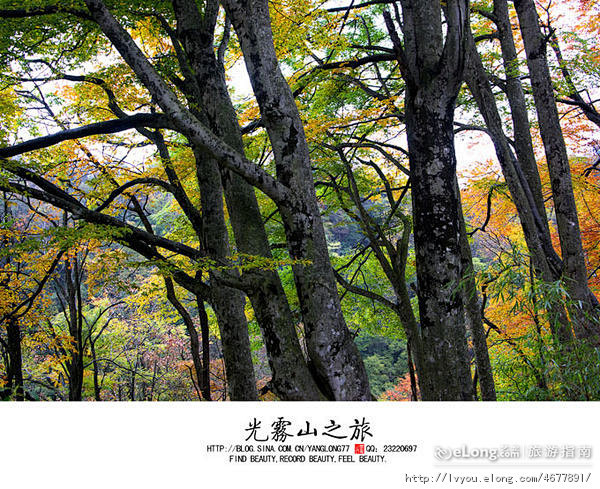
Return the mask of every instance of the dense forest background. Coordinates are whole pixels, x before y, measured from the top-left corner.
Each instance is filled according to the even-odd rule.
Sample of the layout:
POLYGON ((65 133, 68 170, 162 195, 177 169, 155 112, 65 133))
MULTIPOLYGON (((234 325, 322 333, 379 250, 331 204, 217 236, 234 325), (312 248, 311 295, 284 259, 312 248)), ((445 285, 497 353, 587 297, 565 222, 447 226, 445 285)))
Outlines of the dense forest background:
POLYGON ((333 2, 314 0, 134 0, 1 0, 0 53, 0 398, 10 400, 595 400, 600 399, 600 221, 600 115, 595 107, 600 79, 600 2, 593 0, 544 1, 388 0, 333 2))

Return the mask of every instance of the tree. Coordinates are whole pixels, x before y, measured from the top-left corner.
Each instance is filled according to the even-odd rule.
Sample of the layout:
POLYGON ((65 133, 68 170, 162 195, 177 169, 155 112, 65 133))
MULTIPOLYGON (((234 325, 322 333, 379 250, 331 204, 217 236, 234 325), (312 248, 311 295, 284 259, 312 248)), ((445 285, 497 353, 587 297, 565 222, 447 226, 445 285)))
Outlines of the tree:
POLYGON ((50 218, 29 202, 13 201, 4 193, 2 204, 2 219, 0 229, 0 261, 2 265, 0 269, 0 344, 4 366, 4 374, 0 379, 2 386, 2 397, 13 397, 20 401, 31 397, 25 386, 25 381, 32 380, 24 375, 24 363, 23 359, 24 339, 36 330, 36 325, 46 317, 45 306, 47 305, 46 288, 62 258, 65 250, 59 246, 55 247, 47 239, 31 236, 37 228, 50 218), (27 205, 32 213, 27 213, 27 205))
MULTIPOLYGON (((206 8, 203 19, 194 2, 180 1, 174 3, 174 10, 177 21, 177 31, 171 34, 174 44, 180 43, 182 52, 179 56, 182 66, 189 62, 192 72, 186 76, 187 84, 194 84, 194 89, 186 91, 190 105, 202 107, 207 124, 228 144, 243 156, 245 150, 235 111, 228 92, 225 77, 224 58, 230 25, 226 25, 223 38, 216 54, 213 47, 218 8, 217 2, 206 8)), ((272 374, 271 387, 280 397, 291 400, 318 400, 321 395, 303 357, 296 334, 290 308, 279 278, 274 270, 256 268, 248 270, 247 274, 253 285, 246 290, 257 316, 265 340, 272 374)), ((244 254, 272 259, 272 255, 259 208, 253 188, 238 175, 220 167, 212 157, 199 150, 197 160, 199 174, 203 176, 203 182, 211 172, 215 177, 200 189, 202 196, 208 196, 213 191, 213 211, 205 212, 206 216, 214 216, 221 205, 223 189, 238 250, 244 254)), ((206 233, 217 247, 224 238, 224 219, 221 219, 222 232, 220 237, 209 229, 206 233)), ((205 200, 204 210, 209 210, 205 200)))
MULTIPOLYGON (((75 12, 80 18, 94 19, 149 91, 169 120, 168 125, 162 115, 134 116, 87 127, 73 132, 65 131, 54 138, 34 142, 33 147, 25 145, 2 153, 7 158, 28 149, 46 146, 62 140, 89 134, 105 133, 143 125, 168 126, 182 133, 192 145, 211 155, 226 169, 235 171, 275 200, 289 223, 290 233, 299 233, 292 229, 300 225, 303 234, 301 242, 292 246, 296 251, 291 253, 294 259, 305 263, 295 267, 298 287, 304 291, 299 294, 302 299, 304 320, 313 371, 320 380, 322 387, 337 399, 369 399, 368 386, 360 358, 342 317, 334 279, 330 267, 314 194, 303 191, 294 192, 287 186, 297 182, 282 183, 254 165, 212 133, 189 109, 185 108, 131 38, 101 2, 87 2, 89 13, 75 12), (317 244, 307 246, 304 238, 312 240, 313 231, 317 238, 317 244), (322 311, 331 311, 332 318, 322 317, 322 311), (315 274, 307 278, 305 273, 313 270, 315 274), (328 348, 333 341, 335 348, 328 348), (335 358, 329 358, 332 352, 335 358)), ((251 379, 250 366, 239 356, 247 347, 239 348, 248 336, 242 333, 241 319, 235 321, 221 319, 230 326, 222 328, 226 357, 231 353, 232 357, 227 362, 231 389, 236 390, 237 381, 241 383, 238 398, 254 397, 249 383, 242 387, 243 383, 251 379), (233 326, 237 324, 237 333, 233 333, 233 326)), ((29 188, 19 187, 25 191, 31 191, 74 214, 76 218, 109 223, 122 229, 123 225, 95 211, 90 211, 52 184, 44 183, 41 188, 50 195, 43 195, 29 188)), ((209 219, 215 219, 215 226, 220 227, 219 234, 207 233, 215 241, 208 251, 209 255, 219 260, 226 255, 222 221, 219 217, 216 197, 210 198, 210 191, 221 196, 217 182, 220 175, 213 173, 213 180, 206 181, 202 195, 209 219), (216 246, 221 247, 221 253, 215 250, 216 246)), ((152 239, 149 232, 135 230, 135 244, 132 236, 124 240, 134 249, 148 258, 157 258, 156 244, 181 251, 185 250, 184 255, 195 260, 201 255, 197 251, 158 239, 152 239)), ((179 270, 173 278, 194 292, 204 288, 192 277, 179 270)), ((31 172, 19 166, 14 174, 37 184, 42 182, 31 172)), ((310 186, 309 163, 305 150, 301 163, 304 167, 304 191, 310 186)), ((222 284, 210 293, 215 308, 227 286, 222 284)), ((56 13, 53 9, 23 13, 28 15, 56 13)), ((223 297, 223 314, 227 313, 232 302, 223 297)), ((268 12, 262 7, 263 24, 269 24, 268 12)), ((280 89, 290 91, 281 76, 280 89)), ((212 273, 216 281, 224 282, 220 274, 212 273)), ((294 166, 293 158, 282 165, 294 166)), ((202 178, 208 178, 211 173, 201 172, 202 178)), ((234 277, 228 276, 232 281, 239 284, 234 277)), ((171 183, 170 189, 178 192, 171 183)), ((207 290, 200 290, 207 297, 207 290)))
POLYGON ((459 291, 461 276, 459 199, 456 178, 456 157, 454 147, 454 108, 463 77, 469 14, 469 2, 448 2, 444 10, 447 27, 445 38, 442 26, 442 6, 437 2, 421 2, 403 1, 402 6, 403 43, 398 36, 390 14, 386 14, 386 20, 407 89, 405 102, 406 122, 410 164, 421 332, 423 343, 423 353, 420 362, 425 375, 420 381, 423 399, 434 400, 448 399, 465 400, 473 399, 470 368, 467 353, 463 303, 459 291))
POLYGON ((576 311, 577 317, 574 323, 574 331, 578 338, 596 338, 599 332, 597 318, 600 305, 596 297, 588 288, 586 267, 581 240, 577 210, 574 197, 568 155, 561 128, 547 59, 546 42, 540 28, 539 18, 533 0, 518 0, 514 2, 518 16, 525 48, 542 140, 543 140, 552 188, 564 268, 563 272, 566 287, 573 299, 582 303, 576 311))

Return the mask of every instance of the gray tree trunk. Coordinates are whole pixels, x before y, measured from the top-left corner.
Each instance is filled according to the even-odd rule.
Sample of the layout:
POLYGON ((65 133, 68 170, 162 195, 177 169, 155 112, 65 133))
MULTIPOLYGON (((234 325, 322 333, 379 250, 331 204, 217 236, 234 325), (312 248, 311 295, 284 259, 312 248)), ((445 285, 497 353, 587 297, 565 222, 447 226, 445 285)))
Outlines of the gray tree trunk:
POLYGON ((69 333, 73 341, 70 357, 66 362, 67 366, 69 383, 69 401, 82 401, 83 375, 83 369, 82 326, 81 293, 79 280, 78 257, 76 254, 75 258, 66 258, 64 275, 65 279, 64 288, 66 303, 66 310, 63 311, 68 325, 69 333))
POLYGON ((439 93, 433 99, 421 93, 424 103, 419 107, 415 102, 416 97, 408 96, 406 104, 408 144, 409 144, 415 243, 421 333, 424 353, 424 369, 427 373, 426 382, 421 382, 423 400, 469 400, 473 397, 467 349, 463 306, 460 291, 461 272, 458 211, 459 199, 454 184, 456 165, 454 149, 453 118, 454 106, 450 105, 441 111, 430 111, 439 93))
POLYGON ((562 131, 546 55, 546 41, 540 27, 538 14, 533 0, 515 0, 514 4, 516 9, 524 42, 533 93, 541 135, 544 145, 550 177, 563 262, 563 274, 565 285, 573 302, 575 314, 573 327, 577 338, 591 338, 597 341, 600 331, 598 324, 598 314, 600 307, 597 299, 588 286, 586 264, 581 239, 576 203, 574 197, 568 155, 562 131))
MULTIPOLYGON (((276 272, 271 270, 254 269, 244 275, 252 283, 245 290, 250 300, 263 336, 272 373, 271 388, 282 400, 318 400, 322 397, 303 356, 296 332, 294 320, 281 282, 276 272)), ((178 25, 178 33, 194 73, 195 89, 187 97, 196 100, 214 133, 219 136, 233 148, 243 154, 244 148, 236 113, 228 92, 223 67, 215 56, 213 46, 214 24, 206 15, 202 18, 195 3, 188 0, 175 0, 174 4, 178 25)), ((240 176, 226 169, 221 169, 221 178, 238 252, 248 255, 272 258, 271 252, 262 217, 253 188, 240 176)))
POLYGON ((546 234, 550 235, 544 200, 542 193, 542 187, 530 133, 531 128, 524 91, 520 79, 519 61, 512 32, 512 27, 509 16, 508 7, 506 0, 494 0, 494 15, 500 41, 506 80, 505 88, 513 122, 515 147, 517 157, 527 181, 538 212, 546 229, 546 234))
POLYGON ((290 89, 280 70, 274 47, 267 0, 234 1, 228 0, 223 3, 234 26, 243 51, 247 69, 261 112, 262 122, 267 130, 274 153, 278 181, 291 190, 292 201, 278 205, 284 224, 291 258, 307 262, 296 264, 293 268, 304 324, 310 367, 318 380, 320 389, 329 397, 338 400, 369 400, 371 396, 365 369, 342 314, 335 280, 329 259, 323 227, 315 193, 308 148, 301 120, 290 89))
MULTIPOLYGON (((213 269, 210 273, 211 281, 211 303, 216 315, 220 333, 230 396, 231 400, 258 400, 251 353, 245 309, 246 298, 241 291, 220 284, 221 271, 213 269)), ((225 259, 230 255, 228 233, 225 223, 222 187, 218 167, 215 161, 201 150, 196 149, 194 153, 197 164, 197 178, 200 190, 204 229, 204 247, 208 255, 216 259, 225 259)))
MULTIPOLYGON (((534 193, 529 186, 529 180, 522 169, 521 161, 516 158, 505 135, 502 122, 488 78, 471 34, 469 32, 468 61, 465 79, 470 90, 486 123, 491 138, 507 185, 518 213, 527 246, 532 258, 537 276, 547 282, 559 280, 561 276, 562 262, 554 250, 545 212, 540 214, 534 193)), ((553 303, 549 314, 552 331, 560 341, 567 344, 571 341, 572 335, 563 303, 553 303)), ((523 147, 521 154, 528 155, 528 149, 523 147)), ((524 142, 530 136, 520 138, 524 142)))
POLYGON ((334 277, 328 257, 324 233, 317 204, 306 143, 301 122, 290 90, 278 67, 271 34, 267 3, 240 6, 228 1, 229 12, 237 11, 238 31, 248 68, 255 62, 254 69, 249 69, 264 121, 269 130, 278 166, 278 178, 273 177, 246 159, 214 134, 189 110, 185 107, 149 62, 131 37, 112 15, 101 0, 84 0, 90 14, 149 91, 177 131, 186 136, 194 146, 213 155, 219 164, 241 175, 245 180, 265 193, 277 203, 285 223, 292 258, 306 260, 294 268, 297 286, 304 319, 308 350, 313 370, 321 382, 320 391, 329 390, 336 399, 371 399, 365 369, 342 315, 334 277))
POLYGON ((401 70, 407 86, 405 104, 407 136, 408 140, 420 317, 423 357, 422 369, 427 373, 426 381, 420 382, 423 400, 474 400, 468 354, 464 311, 460 288, 461 275, 459 197, 456 185, 456 162, 453 127, 455 103, 462 79, 465 54, 464 34, 468 26, 469 1, 448 1, 445 11, 447 30, 444 37, 442 25, 442 6, 436 1, 402 0, 404 42, 399 40, 389 14, 386 21, 397 52, 401 70))
MULTIPOLYGON (((497 401, 492 368, 489 356, 486 331, 483 322, 480 300, 476 284, 471 249, 468 239, 466 226, 461 204, 459 208, 461 264, 462 272, 462 287, 465 315, 472 339, 481 397, 483 401, 497 401)), ((458 189, 458 180, 456 184, 458 189)))

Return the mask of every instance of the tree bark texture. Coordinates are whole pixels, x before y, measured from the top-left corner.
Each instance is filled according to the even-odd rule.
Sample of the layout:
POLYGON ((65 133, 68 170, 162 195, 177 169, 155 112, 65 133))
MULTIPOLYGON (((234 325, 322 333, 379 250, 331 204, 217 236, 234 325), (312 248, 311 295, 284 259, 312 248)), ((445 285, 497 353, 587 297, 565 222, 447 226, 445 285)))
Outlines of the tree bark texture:
MULTIPOLYGON (((529 185, 529 181, 522 167, 521 162, 512 151, 506 136, 490 83, 476 48, 472 35, 469 33, 467 69, 465 73, 465 79, 484 119, 508 188, 518 213, 527 247, 531 255, 538 278, 548 282, 559 280, 561 276, 562 262, 554 249, 545 212, 540 214, 535 195, 529 185)), ((549 312, 549 317, 552 331, 563 344, 568 344, 572 338, 571 328, 563 303, 554 303, 549 312)), ((520 155, 528 155, 528 148, 523 148, 520 155)), ((530 136, 520 138, 526 141, 530 136)))
POLYGON ((310 163, 309 152, 302 123, 290 89, 279 67, 274 47, 267 0, 234 1, 230 0, 223 3, 236 31, 244 56, 248 73, 274 153, 278 181, 290 189, 290 202, 278 202, 285 229, 291 258, 311 263, 296 264, 293 268, 303 319, 310 367, 322 391, 331 398, 338 400, 370 400, 371 396, 365 369, 342 313, 335 278, 330 264, 322 221, 318 207, 310 163))
POLYGON ((574 318, 574 330, 577 338, 591 338, 597 341, 600 331, 598 320, 600 305, 588 286, 585 256, 582 245, 576 204, 574 196, 568 156, 555 99, 552 82, 547 60, 547 42, 541 30, 534 0, 515 0, 514 4, 516 9, 523 38, 535 104, 549 171, 563 262, 563 275, 566 288, 573 302, 574 318))
POLYGON ((453 131, 455 102, 462 79, 465 54, 464 36, 468 25, 468 1, 448 1, 445 14, 448 25, 445 37, 443 33, 441 4, 435 1, 417 2, 413 0, 403 0, 402 7, 404 42, 400 42, 389 16, 386 20, 396 48, 401 69, 407 85, 405 105, 413 210, 420 322, 423 351, 423 368, 428 378, 420 382, 423 400, 474 400, 463 305, 460 289, 461 276, 459 198, 456 184, 456 160, 453 131))
POLYGON ((79 274, 78 258, 76 254, 73 258, 66 258, 65 263, 64 275, 65 283, 65 295, 67 310, 64 311, 69 330, 69 334, 72 341, 69 360, 67 360, 67 367, 69 383, 69 401, 82 401, 83 377, 83 354, 82 333, 83 321, 81 305, 81 294, 79 274))
MULTIPOLYGON (((487 338, 482 316, 481 305, 475 279, 471 249, 468 239, 467 231, 461 204, 459 208, 461 264, 462 272, 462 288, 465 311, 465 316, 471 336, 475 358, 475 362, 482 401, 497 401, 492 367, 490 362, 487 338)), ((458 179, 455 184, 458 190, 458 179)))
MULTIPOLYGON (((322 397, 304 359, 296 333, 294 320, 281 282, 276 272, 257 268, 246 272, 244 277, 252 284, 246 289, 262 333, 272 374, 271 386, 275 394, 284 400, 318 400, 322 397)), ((243 154, 244 148, 236 113, 227 90, 224 70, 215 55, 213 47, 214 24, 210 25, 210 19, 202 20, 195 3, 188 0, 178 0, 174 2, 180 38, 193 70, 197 96, 197 102, 202 109, 211 130, 233 148, 243 154)), ((226 201, 238 251, 246 255, 273 258, 254 190, 242 177, 226 169, 221 169, 221 177, 226 201)), ((189 98, 193 98, 193 90, 189 98)))
POLYGON ((430 110, 431 105, 426 102, 419 107, 409 98, 407 105, 407 128, 410 158, 415 244, 421 333, 424 353, 422 368, 427 372, 426 382, 421 382, 423 400, 471 400, 473 396, 466 340, 466 332, 463 307, 460 291, 461 272, 458 211, 459 199, 454 183, 456 172, 453 126, 453 106, 448 107, 445 114, 430 110))
POLYGON ((20 401, 24 401, 25 397, 24 392, 24 385, 22 359, 21 336, 20 326, 17 320, 13 318, 9 318, 6 328, 7 330, 8 361, 7 370, 7 387, 15 392, 15 400, 20 401))
POLYGON ((494 15, 501 47, 506 80, 505 89, 510 108, 512 120, 516 155, 526 178, 538 212, 545 227, 546 235, 550 234, 542 190, 542 187, 530 132, 531 128, 524 91, 521 82, 518 56, 514 41, 510 19, 506 0, 494 0, 494 15))
MULTIPOLYGON (((213 269, 210 273, 211 281, 211 303, 216 315, 220 333, 230 396, 231 400, 257 400, 258 396, 252 360, 245 309, 246 298, 241 291, 221 285, 219 278, 223 272, 213 269)), ((196 148, 194 152, 196 161, 205 163, 197 166, 197 177, 200 190, 204 229, 204 248, 209 256, 218 259, 226 259, 230 254, 228 232, 225 224, 223 196, 219 170, 212 158, 196 148)))

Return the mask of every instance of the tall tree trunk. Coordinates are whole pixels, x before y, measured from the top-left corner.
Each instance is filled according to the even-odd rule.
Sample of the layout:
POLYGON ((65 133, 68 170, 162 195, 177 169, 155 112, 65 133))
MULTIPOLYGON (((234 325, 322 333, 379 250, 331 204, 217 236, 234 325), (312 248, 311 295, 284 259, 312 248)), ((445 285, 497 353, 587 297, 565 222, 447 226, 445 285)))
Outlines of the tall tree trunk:
POLYGON ((412 353, 411 342, 407 340, 407 358, 409 371, 409 375, 411 388, 411 401, 419 401, 419 392, 418 385, 415 373, 415 366, 413 362, 412 353))
MULTIPOLYGON (((481 305, 475 279, 471 248, 468 239, 466 226, 461 204, 459 208, 460 230, 460 242, 462 277, 462 286, 465 315, 471 335, 475 357, 475 362, 482 401, 496 401, 496 391, 487 343, 487 337, 484 326, 481 311, 481 305)), ((458 180, 455 185, 458 189, 458 180)))
MULTIPOLYGON (((278 179, 273 177, 247 160, 216 136, 189 110, 184 107, 129 35, 100 0, 84 0, 90 14, 136 74, 177 129, 188 138, 197 149, 202 148, 216 157, 214 161, 241 174, 250 183, 258 187, 277 202, 286 223, 292 258, 304 260, 295 269, 304 319, 309 353, 316 372, 337 399, 370 399, 367 376, 362 361, 341 313, 337 289, 328 256, 324 233, 317 204, 306 143, 301 122, 290 90, 278 67, 270 27, 267 2, 253 3, 242 8, 235 5, 228 11, 236 10, 238 26, 253 33, 249 42, 242 42, 247 65, 257 61, 259 69, 250 70, 253 75, 260 74, 260 79, 254 78, 254 89, 271 134, 272 143, 278 163, 278 179), (270 86, 263 91, 263 82, 270 86), (263 54, 266 64, 259 58, 263 54), (279 118, 280 109, 285 109, 279 118)), ((242 40, 247 38, 238 34, 242 40)))
POLYGON ((90 348, 92 359, 93 376, 94 392, 94 397, 95 401, 100 401, 102 400, 101 396, 101 392, 99 378, 99 366, 97 361, 97 357, 95 347, 95 341, 90 338, 90 348))
POLYGON ((66 302, 68 310, 66 312, 69 331, 72 342, 70 353, 70 358, 67 362, 68 375, 69 379, 69 401, 81 401, 82 397, 83 379, 82 332, 82 323, 79 294, 80 294, 77 261, 77 255, 73 258, 65 258, 65 286, 66 302))
MULTIPOLYGON (((502 122, 488 78, 478 53, 471 33, 468 33, 468 59, 465 79, 484 119, 507 185, 518 213, 527 246, 533 260, 537 277, 547 282, 559 280, 561 276, 562 262, 554 250, 545 212, 540 214, 534 193, 529 186, 529 180, 522 169, 521 161, 516 158, 505 135, 502 122)), ((569 321, 564 306, 560 301, 552 304, 549 313, 549 319, 552 331, 562 344, 568 344, 572 338, 569 321)), ((528 150, 526 146, 520 153, 526 157, 528 150)), ((528 138, 522 136, 520 140, 524 141, 528 138)), ((517 101, 512 104, 517 107, 517 101)))
POLYGON ((18 321, 10 316, 7 325, 7 334, 8 356, 9 362, 7 366, 7 374, 8 388, 14 391, 15 395, 15 400, 20 401, 24 401, 24 386, 22 362, 21 335, 20 327, 18 321))
POLYGON ((403 0, 402 4, 404 42, 400 41, 390 15, 386 13, 386 23, 396 50, 401 70, 407 86, 405 104, 407 137, 408 141, 420 318, 424 364, 422 368, 427 374, 426 381, 420 382, 423 400, 474 400, 468 353, 464 311, 460 288, 461 272, 460 243, 459 197, 456 185, 456 160, 453 130, 455 103, 462 80, 465 54, 464 35, 468 25, 468 1, 448 1, 445 10, 447 29, 445 37, 442 26, 442 6, 436 1, 403 0))
MULTIPOLYGON (((245 276, 252 283, 246 290, 254 310, 263 337, 272 374, 271 387, 282 400, 319 400, 322 396, 310 373, 300 347, 292 314, 280 280, 275 271, 258 269, 248 271, 245 276)), ((210 128, 228 144, 240 153, 244 154, 244 147, 236 114, 227 89, 224 70, 213 49, 214 24, 208 17, 210 9, 206 10, 202 19, 195 3, 189 0, 174 0, 174 7, 178 23, 178 33, 193 70, 197 89, 187 96, 193 100, 195 91, 198 105, 202 108, 210 128)), ((235 173, 222 169, 221 173, 227 206, 237 248, 242 254, 272 258, 268 240, 254 190, 245 180, 235 173)))
POLYGON ((210 351, 209 328, 209 322, 204 303, 204 301, 201 297, 197 296, 197 301, 200 324, 202 343, 202 364, 203 368, 202 373, 202 380, 200 384, 202 389, 202 394, 205 400, 212 400, 210 385, 210 351))
POLYGON ((329 259, 323 226, 317 202, 307 144, 302 123, 290 89, 280 70, 274 47, 267 0, 234 1, 228 0, 223 2, 234 26, 243 51, 247 69, 261 112, 262 120, 270 139, 274 154, 278 180, 292 190, 294 201, 279 206, 284 223, 290 255, 293 259, 311 262, 296 264, 293 268, 304 324, 310 366, 323 393, 337 400, 371 400, 366 371, 342 313, 335 280, 329 259))
MULTIPOLYGON (((235 289, 221 285, 219 278, 222 272, 213 269, 210 273, 211 279, 211 304, 215 311, 220 333, 230 396, 231 400, 257 400, 258 396, 252 361, 245 309, 246 300, 243 293, 235 289)), ((213 159, 196 148, 194 154, 197 164, 197 179, 199 184, 204 225, 204 246, 209 256, 218 259, 226 259, 229 255, 229 239, 224 217, 223 192, 218 167, 213 159)))
MULTIPOLYGON (((1 345, 5 347, 6 352, 5 359, 7 386, 8 392, 14 391, 16 401, 24 401, 24 388, 22 358, 21 331, 18 319, 10 315, 6 319, 6 329, 7 335, 6 342, 1 345)), ((0 223, 8 222, 12 217, 6 192, 3 192, 2 207, 2 211, 0 223)), ((0 252, 10 247, 14 240, 3 236, 0 239, 0 252)), ((3 274, 0 281, 0 287, 8 287, 10 283, 11 278, 10 274, 3 274)), ((0 254, 0 266, 3 268, 10 263, 10 255, 6 255, 0 254)))
MULTIPOLYGON (((197 384, 194 386, 200 397, 206 400, 211 400, 209 379, 210 357, 208 349, 205 349, 205 362, 200 357, 200 347, 198 335, 190 315, 187 310, 177 298, 173 280, 167 276, 163 277, 167 298, 177 311, 182 319, 190 338, 190 348, 197 384)), ((178 178, 173 168, 168 148, 164 140, 160 134, 141 130, 142 134, 155 143, 163 161, 164 166, 170 179, 178 182, 178 178)), ((204 299, 196 295, 203 335, 202 339, 204 348, 208 343, 208 319, 204 306, 204 299)), ((153 233, 153 227, 137 198, 133 197, 132 202, 135 210, 147 231, 153 233)), ((204 240, 204 221, 201 213, 198 212, 190 217, 192 225, 199 235, 200 240, 204 240)), ((196 279, 201 280, 202 273, 198 273, 196 279)), ((153 392, 155 378, 153 378, 152 392, 153 392)), ((156 374, 156 365, 153 373, 156 374)))
POLYGON ((158 366, 158 360, 154 361, 153 369, 153 373, 150 387, 150 391, 149 400, 152 401, 154 400, 154 394, 156 385, 158 366))
POLYGON ((136 354, 136 360, 134 365, 130 373, 131 376, 129 388, 129 393, 130 401, 135 401, 136 399, 135 393, 136 389, 136 381, 137 371, 139 362, 139 358, 136 354))
POLYGON ((542 140, 544 145, 550 177, 563 262, 563 274, 565 285, 573 302, 574 320, 574 330, 577 338, 588 338, 598 342, 600 332, 598 318, 600 307, 598 300, 588 287, 585 257, 582 245, 577 210, 573 190, 568 156, 565 142, 563 136, 546 55, 546 40, 540 28, 538 15, 533 0, 515 0, 514 4, 516 9, 524 42, 531 82, 542 140))
POLYGON ((506 81, 505 89, 510 108, 513 125, 515 148, 517 158, 527 181, 538 212, 541 218, 545 233, 550 236, 550 233, 542 191, 542 187, 530 132, 531 128, 524 91, 521 82, 519 66, 519 62, 512 32, 512 27, 509 16, 507 0, 493 0, 494 15, 500 41, 506 81))
POLYGON ((420 382, 423 400, 471 400, 473 396, 467 348, 463 306, 460 291, 461 270, 459 232, 459 198, 454 184, 456 172, 453 125, 454 103, 434 109, 440 94, 433 92, 429 96, 420 91, 422 102, 418 104, 416 94, 408 94, 406 102, 407 128, 411 177, 418 290, 421 331, 424 353, 423 369, 427 372, 426 382, 420 382))

